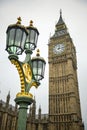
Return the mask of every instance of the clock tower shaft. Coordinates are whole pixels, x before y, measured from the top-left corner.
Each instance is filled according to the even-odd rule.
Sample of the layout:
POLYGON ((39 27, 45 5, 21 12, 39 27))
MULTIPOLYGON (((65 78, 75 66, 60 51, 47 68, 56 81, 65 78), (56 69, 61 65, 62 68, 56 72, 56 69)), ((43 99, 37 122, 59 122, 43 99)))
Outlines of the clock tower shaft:
POLYGON ((50 39, 48 46, 49 56, 48 61, 49 59, 49 118, 50 122, 54 125, 49 129, 56 130, 84 130, 84 126, 82 122, 81 111, 79 93, 78 83, 77 72, 77 67, 76 52, 75 47, 69 34, 67 30, 67 28, 62 18, 62 12, 60 12, 60 17, 58 23, 56 24, 56 28, 55 33, 50 39), (61 51, 61 48, 59 47, 56 48, 57 44, 59 46, 60 44, 64 44, 65 48, 61 51), (56 51, 58 52, 55 52, 56 51))

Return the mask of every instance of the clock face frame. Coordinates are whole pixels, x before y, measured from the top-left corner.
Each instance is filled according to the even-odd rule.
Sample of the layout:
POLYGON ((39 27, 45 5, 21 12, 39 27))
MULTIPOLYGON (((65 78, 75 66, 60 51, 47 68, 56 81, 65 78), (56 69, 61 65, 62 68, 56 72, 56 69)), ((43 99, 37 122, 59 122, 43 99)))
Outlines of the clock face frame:
POLYGON ((54 54, 60 54, 64 51, 65 47, 64 43, 60 43, 56 45, 55 45, 53 49, 54 54))

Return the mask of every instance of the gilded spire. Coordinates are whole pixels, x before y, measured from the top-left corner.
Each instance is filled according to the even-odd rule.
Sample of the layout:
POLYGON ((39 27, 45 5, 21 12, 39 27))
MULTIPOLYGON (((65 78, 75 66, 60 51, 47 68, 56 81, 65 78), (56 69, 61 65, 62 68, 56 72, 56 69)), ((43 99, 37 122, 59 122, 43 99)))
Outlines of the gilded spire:
POLYGON ((17 20, 18 20, 16 24, 21 24, 21 20, 22 22, 21 17, 18 17, 17 20))
POLYGON ((40 50, 38 48, 37 51, 36 56, 40 56, 40 50))
POLYGON ((33 27, 33 22, 34 21, 30 20, 30 25, 28 25, 33 27))

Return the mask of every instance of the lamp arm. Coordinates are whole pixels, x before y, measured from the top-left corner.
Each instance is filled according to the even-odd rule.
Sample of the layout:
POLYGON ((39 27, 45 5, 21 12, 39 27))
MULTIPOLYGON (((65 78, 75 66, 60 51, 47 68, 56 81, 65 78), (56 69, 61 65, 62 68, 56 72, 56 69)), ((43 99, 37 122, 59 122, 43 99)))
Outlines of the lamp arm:
POLYGON ((19 61, 17 56, 13 55, 11 55, 8 57, 12 64, 14 64, 18 71, 20 79, 21 87, 21 92, 25 92, 25 84, 26 86, 25 78, 22 66, 22 62, 19 61))
POLYGON ((32 97, 32 93, 31 95, 29 92, 32 86, 36 87, 36 88, 41 84, 39 82, 35 80, 32 72, 31 64, 28 62, 27 63, 25 62, 26 63, 22 62, 19 61, 17 56, 15 55, 11 55, 8 57, 12 64, 14 64, 18 71, 20 79, 21 87, 21 93, 18 93, 17 96, 20 96, 27 95, 32 97))
POLYGON ((32 51, 30 50, 26 50, 25 52, 26 56, 24 62, 22 63, 26 63, 31 64, 31 57, 32 51))
POLYGON ((33 79, 32 79, 30 83, 26 84, 26 88, 25 91, 28 92, 29 92, 32 86, 36 87, 34 88, 39 88, 37 87, 41 84, 40 83, 36 81, 33 79))

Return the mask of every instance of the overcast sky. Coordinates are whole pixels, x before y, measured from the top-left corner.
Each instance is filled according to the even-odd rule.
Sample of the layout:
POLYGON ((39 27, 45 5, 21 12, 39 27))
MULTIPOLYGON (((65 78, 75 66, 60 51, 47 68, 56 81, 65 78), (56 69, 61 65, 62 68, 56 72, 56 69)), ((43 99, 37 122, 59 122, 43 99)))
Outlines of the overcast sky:
MULTIPOLYGON (((55 25, 58 20, 60 15, 59 12, 61 8, 62 10, 62 15, 65 22, 68 28, 70 34, 76 47, 77 53, 77 58, 78 74, 79 90, 81 103, 81 107, 83 120, 87 125, 87 97, 87 58, 87 11, 87 0, 42 0, 0 0, 0 74, 1 72, 0 81, 0 89, 1 91, 0 95, 0 99, 6 100, 6 96, 10 90, 11 96, 11 98, 10 103, 14 105, 14 99, 16 95, 20 90, 20 81, 18 73, 16 69, 10 62, 8 59, 8 54, 5 50, 6 42, 6 30, 9 24, 17 23, 16 22, 17 17, 21 16, 22 20, 22 24, 26 25, 25 26, 29 25, 29 21, 32 19, 34 22, 34 27, 35 25, 38 29, 40 33, 38 41, 38 46, 37 46, 41 51, 41 56, 45 58, 46 59, 46 63, 45 78, 41 81, 41 85, 37 90, 32 88, 31 92, 35 95, 38 109, 40 104, 42 108, 42 113, 47 113, 48 111, 48 59, 47 61, 48 55, 48 45, 49 36, 53 34, 55 29, 55 25)), ((23 53, 23 58, 20 59, 24 61, 24 55, 23 53)), ((35 56, 35 50, 34 52, 33 56, 34 54, 35 56)))

